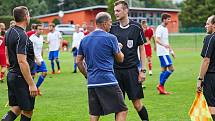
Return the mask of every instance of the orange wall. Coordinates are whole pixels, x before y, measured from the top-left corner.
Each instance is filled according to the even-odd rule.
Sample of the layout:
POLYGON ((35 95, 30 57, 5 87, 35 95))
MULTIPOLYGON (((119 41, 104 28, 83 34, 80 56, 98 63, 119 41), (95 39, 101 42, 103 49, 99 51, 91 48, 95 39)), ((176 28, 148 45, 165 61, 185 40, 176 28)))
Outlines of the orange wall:
MULTIPOLYGON (((62 20, 64 24, 70 23, 72 20, 74 24, 78 24, 82 25, 85 22, 91 31, 92 30, 95 28, 95 18, 96 14, 102 11, 107 11, 104 9, 96 9, 92 10, 89 10, 81 11, 70 13, 68 13, 64 15, 62 20)), ((168 29, 170 33, 178 32, 179 30, 179 26, 178 13, 176 12, 165 12, 168 13, 171 15, 171 21, 168 26, 168 29)), ((60 19, 59 18, 58 15, 54 15, 56 16, 52 16, 41 18, 39 19, 41 23, 46 22, 50 23, 56 18, 60 19)))

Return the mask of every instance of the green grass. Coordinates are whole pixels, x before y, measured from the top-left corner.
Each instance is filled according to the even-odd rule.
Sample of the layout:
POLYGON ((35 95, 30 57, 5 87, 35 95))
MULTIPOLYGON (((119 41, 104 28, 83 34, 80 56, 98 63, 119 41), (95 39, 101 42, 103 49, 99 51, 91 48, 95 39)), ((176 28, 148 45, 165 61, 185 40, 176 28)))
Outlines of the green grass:
MULTIPOLYGON (((169 91, 174 92, 174 94, 166 96, 158 95, 156 88, 156 86, 158 83, 160 70, 158 58, 156 57, 154 52, 153 59, 153 77, 147 76, 146 89, 144 90, 145 98, 142 100, 148 110, 150 121, 189 121, 188 112, 191 105, 194 99, 195 91, 196 79, 198 75, 199 67, 201 61, 200 54, 200 49, 202 42, 203 36, 198 36, 196 40, 194 36, 187 36, 183 37, 179 36, 171 36, 170 39, 172 45, 175 49, 177 56, 176 60, 173 60, 175 68, 175 72, 170 77, 166 84, 166 89, 169 91)), ((87 92, 86 81, 79 71, 76 75, 72 73, 73 69, 73 60, 71 52, 62 52, 60 56, 60 60, 62 68, 62 73, 53 75, 49 74, 46 79, 41 88, 43 95, 42 97, 37 97, 36 100, 35 111, 33 116, 32 121, 88 121, 89 119, 88 109, 87 92)), ((9 107, 3 107, 7 101, 7 90, 6 83, 2 83, 4 84, 0 84, 0 116, 4 115, 9 109, 9 107)), ((134 109, 131 102, 126 98, 126 102, 128 109, 127 121, 139 121, 138 115, 134 109)), ((114 121, 114 114, 106 116, 101 117, 101 121, 114 121)), ((47 52, 45 52, 44 57, 46 59, 46 63, 50 73, 50 65, 47 59, 47 52)))

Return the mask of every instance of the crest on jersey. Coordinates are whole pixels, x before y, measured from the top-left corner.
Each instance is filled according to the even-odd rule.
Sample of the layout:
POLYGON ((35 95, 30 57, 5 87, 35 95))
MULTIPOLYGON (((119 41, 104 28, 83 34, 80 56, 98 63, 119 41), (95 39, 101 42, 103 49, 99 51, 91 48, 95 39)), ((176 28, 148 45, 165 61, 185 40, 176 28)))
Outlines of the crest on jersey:
POLYGON ((128 48, 132 48, 133 46, 133 40, 128 40, 127 42, 127 46, 128 48))

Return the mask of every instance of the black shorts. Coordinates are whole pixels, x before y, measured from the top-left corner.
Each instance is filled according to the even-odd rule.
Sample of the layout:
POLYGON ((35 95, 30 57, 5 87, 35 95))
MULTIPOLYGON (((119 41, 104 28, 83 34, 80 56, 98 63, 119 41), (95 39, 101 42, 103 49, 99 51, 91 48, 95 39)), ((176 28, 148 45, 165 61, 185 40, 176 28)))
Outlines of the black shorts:
POLYGON ((207 73, 204 78, 203 89, 203 93, 207 102, 208 106, 213 107, 215 107, 215 73, 207 73))
POLYGON ((138 78, 139 73, 138 68, 132 68, 130 69, 114 69, 115 75, 116 78, 122 91, 124 96, 125 96, 125 92, 127 93, 129 100, 134 100, 144 98, 143 90, 142 85, 143 84, 139 83, 138 78))
POLYGON ((124 111, 128 110, 127 109, 127 107, 124 102, 123 95, 121 91, 119 86, 117 85, 115 86, 110 86, 100 87, 88 88, 88 93, 89 111, 90 115, 98 116, 102 115, 106 115, 112 113, 116 113, 124 111))
POLYGON ((30 96, 29 87, 27 83, 24 78, 20 75, 16 74, 17 73, 8 72, 7 77, 8 92, 9 104, 11 106, 19 106, 21 110, 28 111, 32 111, 34 109, 35 99, 35 98, 30 96))

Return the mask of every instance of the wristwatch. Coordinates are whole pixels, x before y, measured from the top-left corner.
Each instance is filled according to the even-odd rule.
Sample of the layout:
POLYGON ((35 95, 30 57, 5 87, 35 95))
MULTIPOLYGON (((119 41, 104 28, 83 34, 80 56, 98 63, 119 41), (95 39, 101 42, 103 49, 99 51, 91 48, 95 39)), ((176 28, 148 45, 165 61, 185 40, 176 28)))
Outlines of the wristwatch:
POLYGON ((141 69, 140 71, 144 73, 146 73, 146 69, 141 69))

